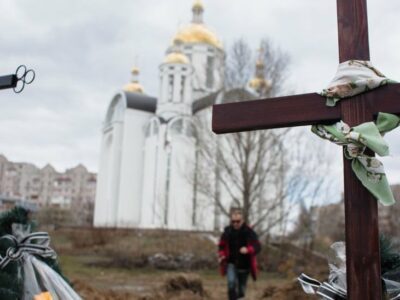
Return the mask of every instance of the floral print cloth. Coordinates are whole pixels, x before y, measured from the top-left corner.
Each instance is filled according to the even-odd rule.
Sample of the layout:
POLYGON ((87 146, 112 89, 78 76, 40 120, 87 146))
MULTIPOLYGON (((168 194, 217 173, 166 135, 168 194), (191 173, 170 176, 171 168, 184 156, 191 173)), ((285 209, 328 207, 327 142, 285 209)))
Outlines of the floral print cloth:
POLYGON ((334 78, 326 89, 322 91, 321 95, 327 98, 327 106, 335 106, 337 102, 344 98, 351 97, 364 92, 368 91, 394 81, 387 78, 375 68, 372 65, 369 61, 351 60, 339 64, 338 70, 334 78))
MULTIPOLYGON (((321 137, 344 147, 345 158, 352 160, 352 170, 364 186, 384 205, 392 205, 395 201, 389 184, 386 177, 383 165, 377 158, 365 154, 366 147, 380 156, 385 156, 389 155, 389 148, 383 137, 384 134, 396 128, 400 125, 400 117, 392 114, 384 113, 379 113, 376 122, 369 122, 361 124, 352 128, 342 121, 332 125, 313 125, 312 132, 321 137)), ((340 64, 337 75, 327 89, 323 90, 321 95, 327 97, 327 106, 334 106, 339 101, 344 98, 351 97, 394 81, 392 81, 386 78, 367 61, 352 60, 340 64)))
POLYGON ((389 155, 389 148, 382 135, 390 131, 399 126, 400 122, 400 117, 391 114, 383 113, 379 113, 376 123, 372 122, 367 122, 352 128, 342 121, 332 125, 316 125, 312 127, 312 131, 320 137, 328 140, 344 147, 345 158, 352 160, 352 168, 357 177, 368 190, 384 205, 392 205, 395 201, 393 195, 386 177, 383 165, 377 158, 365 154, 366 147, 370 149, 380 156, 385 156, 389 155))

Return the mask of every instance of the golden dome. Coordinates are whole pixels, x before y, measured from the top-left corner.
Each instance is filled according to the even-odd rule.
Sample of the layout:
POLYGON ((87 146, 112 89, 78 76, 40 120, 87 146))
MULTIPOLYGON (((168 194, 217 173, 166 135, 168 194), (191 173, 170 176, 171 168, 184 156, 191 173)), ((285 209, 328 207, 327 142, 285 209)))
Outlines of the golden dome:
POLYGON ((204 7, 203 4, 201 0, 196 0, 193 5, 192 9, 202 9, 203 11, 204 7))
POLYGON ((223 47, 217 36, 202 23, 192 23, 180 30, 178 32, 174 38, 174 40, 178 39, 184 43, 205 43, 216 47, 222 49, 223 47))
POLYGON ((263 69, 264 65, 264 62, 260 59, 256 61, 256 68, 261 68, 262 67, 263 69))
POLYGON ((132 77, 132 81, 124 86, 123 89, 124 91, 136 93, 144 93, 144 90, 142 85, 140 84, 138 79, 140 71, 139 68, 135 67, 133 67, 131 71, 132 77))
POLYGON ((178 52, 170 52, 166 57, 164 61, 164 63, 168 63, 173 64, 173 63, 178 64, 188 64, 190 63, 188 57, 182 53, 178 52))
POLYGON ((141 84, 137 82, 132 82, 127 84, 126 84, 123 89, 124 91, 136 93, 144 93, 144 90, 141 84))
POLYGON ((267 91, 269 90, 271 86, 271 82, 270 81, 263 78, 260 78, 256 77, 252 79, 251 79, 249 83, 249 86, 253 89, 257 91, 267 91))
POLYGON ((131 71, 132 75, 139 75, 140 70, 138 69, 140 68, 134 67, 133 67, 131 71))

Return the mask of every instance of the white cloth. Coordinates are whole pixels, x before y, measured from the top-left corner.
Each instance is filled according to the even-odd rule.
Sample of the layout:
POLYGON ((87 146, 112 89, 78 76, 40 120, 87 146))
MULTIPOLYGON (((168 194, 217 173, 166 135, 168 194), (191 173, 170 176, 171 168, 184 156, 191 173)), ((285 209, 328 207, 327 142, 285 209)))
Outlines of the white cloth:
POLYGON ((376 88, 392 81, 388 80, 382 73, 372 66, 370 61, 350 60, 339 64, 339 66, 336 75, 326 89, 322 91, 321 95, 327 98, 327 106, 335 106, 337 102, 344 98, 351 97, 376 88))

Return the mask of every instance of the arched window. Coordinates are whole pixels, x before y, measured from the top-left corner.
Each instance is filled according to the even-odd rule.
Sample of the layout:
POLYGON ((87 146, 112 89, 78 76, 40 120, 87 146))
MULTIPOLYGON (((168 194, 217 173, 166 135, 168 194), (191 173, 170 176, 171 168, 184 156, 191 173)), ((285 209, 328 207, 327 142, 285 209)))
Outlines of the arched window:
POLYGON ((206 74, 206 84, 207 88, 212 88, 214 84, 214 64, 215 62, 214 57, 210 56, 207 57, 206 74))
POLYGON ((145 136, 148 137, 155 135, 158 135, 160 126, 160 120, 156 117, 155 117, 151 119, 150 120, 146 126, 145 131, 145 136))
POLYGON ((168 126, 168 133, 171 137, 174 136, 179 135, 189 137, 195 137, 196 130, 194 125, 191 119, 189 118, 182 117, 178 117, 171 120, 168 126))
POLYGON ((177 135, 182 134, 183 126, 183 119, 181 118, 179 118, 172 121, 169 127, 169 133, 172 135, 177 135))
POLYGON ((117 95, 112 101, 109 107, 106 115, 105 126, 106 127, 113 125, 111 124, 118 121, 122 122, 123 120, 123 115, 125 107, 125 103, 124 100, 121 95, 117 95))
POLYGON ((173 101, 173 97, 174 81, 174 76, 173 74, 169 74, 168 77, 168 102, 172 102, 173 101))

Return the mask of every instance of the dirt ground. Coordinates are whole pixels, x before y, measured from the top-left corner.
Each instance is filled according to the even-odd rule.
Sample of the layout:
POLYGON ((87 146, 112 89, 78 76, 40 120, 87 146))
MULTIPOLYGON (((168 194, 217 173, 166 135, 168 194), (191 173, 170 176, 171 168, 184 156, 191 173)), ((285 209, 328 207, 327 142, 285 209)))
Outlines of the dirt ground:
MULTIPOLYGON (((185 300, 212 299, 219 300, 226 299, 226 279, 222 277, 215 271, 202 271, 194 273, 185 273, 174 271, 166 271, 143 269, 122 270, 109 268, 105 269, 96 267, 88 267, 87 265, 94 258, 85 256, 61 256, 60 261, 64 272, 71 281, 77 291, 84 299, 91 300, 165 300, 180 299, 185 300), (180 277, 193 278, 200 281, 204 294, 198 293, 198 287, 190 291, 191 286, 178 288, 175 290, 167 290, 166 283, 173 278, 178 278, 180 277)), ((295 281, 281 278, 279 275, 261 272, 257 282, 249 280, 247 300, 269 299, 280 300, 292 300, 311 299, 303 294, 299 286, 295 281)))
MULTIPOLYGON (((226 286, 226 279, 220 276, 217 271, 216 256, 209 255, 215 253, 216 246, 201 234, 159 232, 79 230, 59 230, 50 233, 52 238, 52 244, 58 255, 63 272, 71 282, 75 290, 86 300, 197 300, 201 299, 218 300, 227 299, 226 286), (143 264, 143 258, 159 252, 174 256, 184 253, 191 253, 196 257, 208 257, 193 269, 186 271, 179 269, 173 269, 163 270, 143 264)), ((249 279, 248 290, 245 300, 298 300, 313 299, 304 293, 295 279, 299 272, 289 260, 282 264, 280 273, 260 272, 259 278, 256 283, 249 279)))

